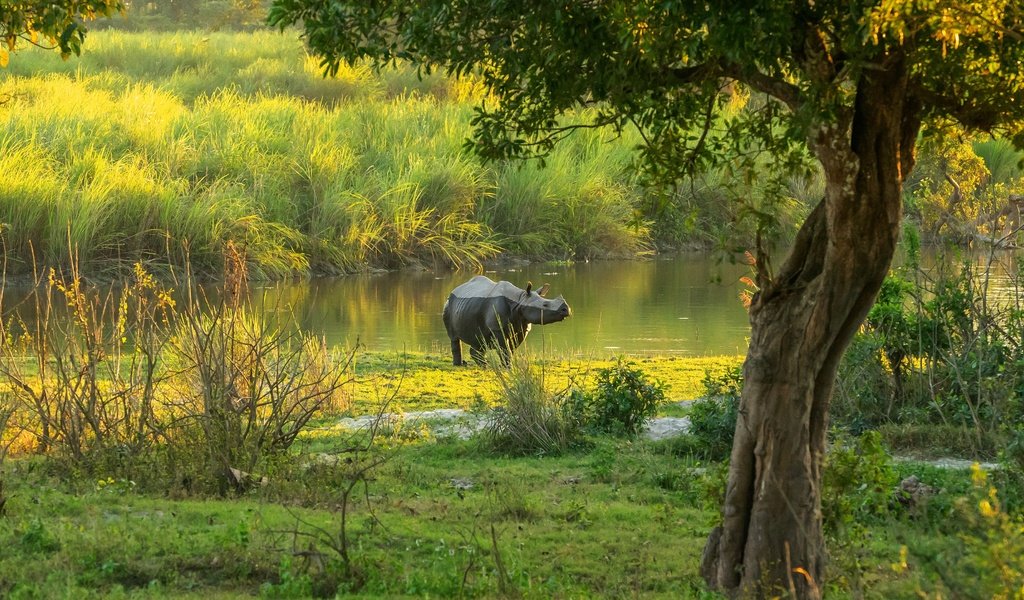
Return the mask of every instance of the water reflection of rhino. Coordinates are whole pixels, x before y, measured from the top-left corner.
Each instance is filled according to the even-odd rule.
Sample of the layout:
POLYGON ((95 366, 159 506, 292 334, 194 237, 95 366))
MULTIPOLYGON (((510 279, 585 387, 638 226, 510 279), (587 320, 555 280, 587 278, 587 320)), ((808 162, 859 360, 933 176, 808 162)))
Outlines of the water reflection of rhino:
POLYGON ((454 365, 464 365, 460 341, 469 345, 472 358, 479 364, 484 364, 484 353, 487 348, 495 348, 506 365, 510 360, 512 351, 522 343, 533 324, 541 325, 561 321, 572 313, 562 296, 552 299, 543 298, 549 287, 547 283, 539 291, 532 291, 532 283, 524 290, 506 281, 495 282, 484 276, 476 276, 452 291, 444 306, 443 319, 451 344, 454 365))

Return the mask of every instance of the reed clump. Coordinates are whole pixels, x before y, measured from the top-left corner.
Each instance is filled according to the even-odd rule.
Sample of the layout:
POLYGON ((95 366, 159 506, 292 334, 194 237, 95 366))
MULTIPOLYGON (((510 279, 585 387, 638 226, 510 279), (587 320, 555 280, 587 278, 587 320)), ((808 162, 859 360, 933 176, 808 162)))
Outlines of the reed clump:
POLYGON ((528 358, 518 355, 511 358, 508 367, 493 365, 491 369, 499 388, 500 405, 494 410, 483 432, 484 444, 494 451, 514 455, 556 455, 581 442, 584 429, 584 415, 578 409, 569 388, 553 392, 545 383, 544 371, 536 369, 528 358))
POLYGON ((484 94, 477 80, 422 76, 404 65, 376 72, 366 64, 345 65, 334 79, 324 79, 297 39, 271 33, 133 33, 96 31, 81 61, 63 63, 47 53, 26 48, 0 77, 0 96, 10 98, 0 109, 0 223, 5 223, 11 271, 29 273, 32 251, 47 265, 66 268, 70 249, 76 248, 81 269, 87 273, 129 273, 134 263, 182 266, 187 259, 197 274, 218 275, 228 243, 245 248, 252 278, 273 278, 419 265, 473 268, 503 250, 549 259, 632 256, 649 249, 649 227, 637 213, 642 190, 629 173, 632 138, 605 144, 606 133, 587 131, 551 155, 546 169, 512 164, 483 165, 463 149, 475 105, 484 94), (168 251, 187 243, 187 255, 168 251))

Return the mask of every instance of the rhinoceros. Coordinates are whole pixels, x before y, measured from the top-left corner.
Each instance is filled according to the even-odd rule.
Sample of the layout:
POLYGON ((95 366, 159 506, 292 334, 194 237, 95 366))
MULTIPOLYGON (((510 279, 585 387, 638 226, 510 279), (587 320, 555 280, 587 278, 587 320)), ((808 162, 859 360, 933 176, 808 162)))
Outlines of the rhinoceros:
POLYGON ((454 365, 463 365, 461 341, 469 345, 472 358, 479 364, 484 364, 484 353, 487 348, 495 348, 506 365, 510 362, 512 351, 521 344, 534 324, 546 324, 561 321, 572 313, 562 296, 552 299, 543 298, 550 286, 546 283, 539 291, 533 291, 531 282, 524 290, 506 281, 496 282, 485 276, 475 276, 467 282, 456 287, 448 297, 443 310, 443 319, 450 340, 454 365))

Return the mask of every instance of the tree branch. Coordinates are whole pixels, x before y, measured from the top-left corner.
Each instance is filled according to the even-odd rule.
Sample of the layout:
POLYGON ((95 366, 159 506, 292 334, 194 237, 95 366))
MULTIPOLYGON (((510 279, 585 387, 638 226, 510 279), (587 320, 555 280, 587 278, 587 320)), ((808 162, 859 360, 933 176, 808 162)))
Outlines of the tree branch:
POLYGON ((990 103, 983 103, 979 105, 972 105, 963 95, 939 93, 919 85, 915 85, 911 96, 922 105, 929 105, 950 116, 969 128, 987 132, 991 132, 1001 123, 1005 122, 1005 116, 990 103))
POLYGON ((670 68, 666 71, 666 75, 670 77, 676 85, 681 86, 704 82, 722 76, 722 67, 717 63, 706 63, 687 67, 682 67, 670 68))
POLYGON ((797 112, 802 105, 799 88, 781 79, 768 75, 756 70, 746 70, 736 63, 727 63, 723 65, 723 75, 741 82, 760 92, 764 93, 781 101, 793 112, 797 112))
POLYGON ((48 51, 57 49, 60 45, 45 45, 33 40, 31 36, 26 33, 20 33, 16 36, 23 41, 31 45, 41 49, 48 50, 48 51))
POLYGON ((1000 33, 1016 41, 1024 41, 1024 33, 1015 29, 1005 26, 988 18, 982 13, 978 11, 966 9, 961 5, 957 3, 950 3, 949 10, 953 13, 958 13, 965 18, 976 19, 981 21, 1000 33))
POLYGON ((801 107, 800 92, 798 87, 783 80, 766 74, 754 69, 745 69, 739 64, 726 61, 706 63, 689 67, 683 67, 668 69, 666 73, 677 86, 682 86, 695 84, 718 78, 729 78, 745 84, 758 91, 773 97, 785 103, 794 113, 801 107))
POLYGON ((714 109, 716 100, 715 96, 709 96, 704 117, 704 122, 700 136, 690 155, 689 165, 692 170, 696 163, 698 157, 706 142, 707 136, 714 122, 714 109))

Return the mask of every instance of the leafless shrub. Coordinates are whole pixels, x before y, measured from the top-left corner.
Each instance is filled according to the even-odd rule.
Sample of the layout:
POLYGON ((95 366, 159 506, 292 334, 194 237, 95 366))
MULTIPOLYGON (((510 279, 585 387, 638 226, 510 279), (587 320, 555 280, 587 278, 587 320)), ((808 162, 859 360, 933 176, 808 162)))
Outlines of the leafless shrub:
POLYGON ((0 518, 6 514, 6 503, 7 499, 4 487, 4 465, 12 440, 8 433, 8 424, 13 413, 14 409, 9 393, 0 393, 0 518))
POLYGON ((350 519, 360 503, 364 505, 369 517, 371 532, 378 526, 383 527, 376 514, 370 487, 378 469, 391 459, 393 452, 388 445, 377 443, 387 435, 392 415, 388 412, 398 392, 397 387, 380 399, 377 409, 367 428, 347 435, 330 454, 321 454, 314 457, 308 476, 322 482, 337 516, 337 520, 333 527, 324 527, 304 519, 294 512, 295 524, 291 530, 283 532, 291 539, 290 555, 301 560, 301 568, 326 597, 333 595, 341 583, 345 583, 350 591, 358 590, 366 579, 353 553, 354 537, 350 519))
MULTIPOLYGON (((303 334, 288 324, 274 325, 246 300, 245 256, 229 245, 224 295, 217 301, 209 300, 195 284, 185 284, 185 301, 178 301, 139 264, 128 281, 102 288, 84 281, 72 259, 67 273, 50 270, 36 275, 31 293, 15 310, 5 311, 0 286, 0 392, 11 413, 0 412, 18 432, 18 448, 70 459, 75 468, 90 470, 145 470, 150 477, 180 481, 187 490, 212 480, 223 493, 232 485, 239 490, 258 479, 251 476, 263 460, 287 450, 312 417, 343 408, 345 384, 349 381, 354 354, 329 351, 325 339, 303 334)), ((10 427, 3 442, 14 442, 10 427)))
POLYGON ((180 369, 175 381, 178 403, 175 411, 184 421, 198 425, 198 437, 211 474, 223 493, 229 484, 240 490, 247 484, 237 473, 253 473, 264 459, 287 450, 301 431, 314 416, 340 408, 345 385, 351 381, 354 350, 340 355, 329 351, 324 339, 305 335, 296 329, 274 324, 251 307, 245 292, 246 281, 244 255, 236 252, 229 255, 225 292, 219 300, 212 300, 193 287, 185 306, 178 314, 178 324, 171 346, 173 359, 180 369))
POLYGON ((158 366, 165 339, 161 332, 174 305, 167 290, 160 287, 141 265, 136 265, 132 279, 120 287, 112 286, 105 291, 84 282, 73 259, 69 273, 59 273, 50 268, 45 277, 37 272, 30 297, 13 313, 0 320, 0 376, 7 380, 11 409, 20 413, 19 422, 40 452, 52 451, 80 462, 93 454, 114 450, 138 454, 154 441, 157 387, 165 375, 158 366))

